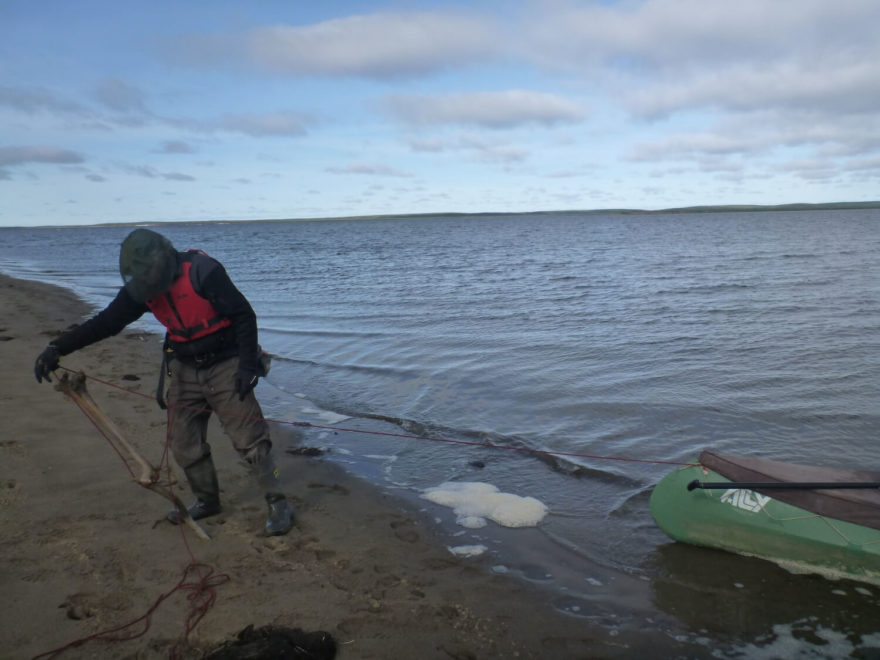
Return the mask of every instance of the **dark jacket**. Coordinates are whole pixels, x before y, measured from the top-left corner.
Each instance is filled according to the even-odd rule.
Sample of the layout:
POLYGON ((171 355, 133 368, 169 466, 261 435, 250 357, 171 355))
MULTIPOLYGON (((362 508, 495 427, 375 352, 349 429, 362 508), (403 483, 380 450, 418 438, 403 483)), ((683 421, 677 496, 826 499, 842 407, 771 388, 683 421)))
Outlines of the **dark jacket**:
MULTIPOLYGON (((258 333, 255 313, 245 297, 234 285, 220 262, 202 253, 191 253, 181 253, 181 262, 185 254, 192 263, 190 270, 190 279, 196 292, 211 303, 217 312, 231 321, 231 333, 227 333, 227 346, 238 352, 241 366, 256 370, 258 366, 258 333)), ((61 355, 66 355, 103 339, 117 334, 128 325, 139 319, 149 309, 146 304, 135 302, 123 286, 105 309, 80 325, 67 331, 53 342, 61 355)), ((211 346, 210 342, 204 342, 206 347, 211 346)), ((211 339, 206 337, 202 341, 211 339)))

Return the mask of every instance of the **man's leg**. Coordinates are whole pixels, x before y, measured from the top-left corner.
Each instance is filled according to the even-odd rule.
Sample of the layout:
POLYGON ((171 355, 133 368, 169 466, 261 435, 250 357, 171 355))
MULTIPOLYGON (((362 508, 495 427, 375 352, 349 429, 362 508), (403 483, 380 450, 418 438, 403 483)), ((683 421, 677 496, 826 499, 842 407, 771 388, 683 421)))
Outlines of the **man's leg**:
POLYGON ((217 412, 224 430, 231 440, 235 449, 249 464, 265 497, 268 507, 268 517, 265 528, 267 535, 284 535, 293 527, 293 515, 278 479, 278 472, 271 454, 272 445, 268 425, 253 391, 249 392, 242 402, 234 388, 234 383, 239 359, 235 357, 212 366, 209 377, 210 387, 207 396, 210 403, 217 412))
POLYGON ((268 516, 264 527, 267 535, 273 536, 286 534, 293 527, 293 514, 283 492, 278 478, 279 474, 271 454, 267 452, 263 456, 255 457, 249 461, 258 483, 264 494, 268 508, 268 516))
MULTIPOLYGON (((221 511, 218 481, 209 446, 206 440, 208 422, 211 412, 210 407, 203 393, 203 387, 197 369, 178 360, 171 360, 169 364, 171 375, 168 395, 170 444, 175 460, 184 472, 191 490, 196 499, 188 508, 189 515, 195 520, 215 515, 221 511)), ((165 516, 171 522, 177 525, 180 521, 179 511, 174 509, 165 516)))

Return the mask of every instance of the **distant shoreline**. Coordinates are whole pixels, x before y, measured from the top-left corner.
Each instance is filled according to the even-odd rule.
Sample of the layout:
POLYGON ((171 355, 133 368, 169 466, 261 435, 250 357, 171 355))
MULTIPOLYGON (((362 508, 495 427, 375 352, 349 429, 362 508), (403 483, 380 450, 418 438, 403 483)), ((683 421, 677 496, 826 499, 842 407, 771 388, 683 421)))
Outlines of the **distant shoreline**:
MULTIPOLYGON (((708 205, 651 210, 639 209, 575 209, 544 211, 518 212, 445 212, 398 214, 385 214, 318 218, 245 220, 246 221, 204 221, 208 222, 278 222, 393 219, 429 219, 439 217, 549 216, 578 214, 587 215, 636 215, 709 213, 832 210, 880 209, 880 200, 869 202, 842 202, 811 204, 807 203, 797 203, 778 205, 722 205, 712 206, 708 205)), ((183 221, 177 224, 197 224, 198 221, 187 222, 183 221)))
POLYGON ((267 222, 277 223, 292 222, 316 222, 397 219, 428 219, 445 217, 468 218, 515 216, 520 217, 528 216, 589 215, 645 215, 756 212, 846 210, 880 209, 880 201, 862 202, 794 203, 775 205, 707 205, 659 209, 655 210, 615 208, 607 209, 579 209, 521 212, 442 212, 324 217, 290 218, 234 219, 196 220, 150 220, 127 222, 102 223, 71 225, 44 225, 7 227, 14 228, 104 227, 131 226, 183 225, 246 223, 267 222))

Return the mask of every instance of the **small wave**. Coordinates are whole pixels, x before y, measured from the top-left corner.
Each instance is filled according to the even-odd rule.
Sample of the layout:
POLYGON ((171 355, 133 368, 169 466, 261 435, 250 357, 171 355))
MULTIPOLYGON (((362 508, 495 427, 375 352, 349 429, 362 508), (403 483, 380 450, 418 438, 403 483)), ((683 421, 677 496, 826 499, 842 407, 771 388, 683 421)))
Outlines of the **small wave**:
POLYGON ((663 289, 656 292, 656 295, 666 296, 673 295, 711 295, 735 291, 742 291, 756 289, 756 285, 736 283, 724 283, 671 289, 663 289))
MULTIPOLYGON (((337 412, 346 416, 379 421, 394 425, 405 431, 407 435, 416 436, 427 441, 469 445, 518 453, 536 460, 548 466, 553 471, 573 478, 592 480, 632 488, 644 488, 644 483, 640 480, 621 473, 611 468, 599 468, 586 465, 577 461, 577 456, 560 455, 553 450, 536 446, 521 437, 468 429, 454 428, 385 414, 342 409, 337 412)), ((585 460, 592 457, 585 455, 585 460)))
POLYGON ((820 257, 820 255, 813 253, 786 253, 778 256, 783 259, 815 259, 820 257))
POLYGON ((653 489, 653 485, 647 485, 631 491, 624 493, 622 497, 614 503, 608 515, 612 517, 626 516, 631 513, 635 509, 646 510, 648 504, 648 500, 653 489))
POLYGON ((389 366, 346 364, 320 361, 283 356, 272 354, 272 359, 280 363, 306 365, 334 371, 345 371, 378 375, 393 375, 397 377, 407 377, 418 373, 414 370, 405 368, 389 366))
POLYGON ((574 478, 598 481, 604 483, 620 485, 627 487, 638 487, 643 485, 639 480, 609 468, 598 468, 585 465, 569 458, 546 452, 536 452, 535 457, 546 464, 555 471, 574 478))
MULTIPOLYGON (((335 330, 299 329, 276 327, 269 325, 261 324, 260 331, 263 332, 289 336, 304 337, 337 338, 349 338, 358 339, 386 337, 388 333, 348 330, 335 330)), ((288 316, 279 316, 278 318, 289 320, 288 316)))

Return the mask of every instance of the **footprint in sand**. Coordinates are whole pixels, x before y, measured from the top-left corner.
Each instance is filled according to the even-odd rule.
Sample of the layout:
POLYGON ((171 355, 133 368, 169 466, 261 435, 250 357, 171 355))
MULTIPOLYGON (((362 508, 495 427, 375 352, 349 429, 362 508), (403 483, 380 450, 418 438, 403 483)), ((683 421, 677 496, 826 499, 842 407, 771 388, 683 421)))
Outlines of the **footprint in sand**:
POLYGON ((411 520, 403 519, 404 520, 393 521, 389 524, 394 531, 395 536, 400 540, 406 543, 415 543, 420 539, 420 535, 414 528, 415 523, 411 520))
POLYGON ((66 609, 67 617, 74 620, 81 620, 93 617, 97 611, 97 598, 94 594, 80 593, 76 593, 69 596, 59 607, 66 609))
POLYGON ((18 500, 22 493, 20 486, 14 479, 11 479, 6 481, 0 482, 0 506, 7 506, 18 500))
POLYGON ((308 488, 313 489, 322 489, 328 492, 343 495, 349 495, 350 491, 346 488, 338 484, 326 484, 314 482, 308 483, 308 488))
POLYGON ((3 441, 0 441, 0 448, 8 451, 10 455, 20 458, 26 455, 27 451, 24 445, 15 440, 7 440, 3 441))

